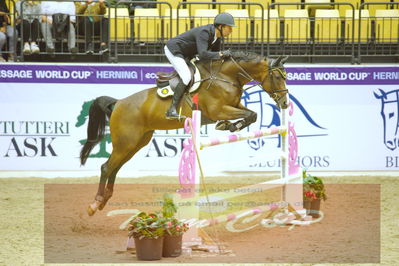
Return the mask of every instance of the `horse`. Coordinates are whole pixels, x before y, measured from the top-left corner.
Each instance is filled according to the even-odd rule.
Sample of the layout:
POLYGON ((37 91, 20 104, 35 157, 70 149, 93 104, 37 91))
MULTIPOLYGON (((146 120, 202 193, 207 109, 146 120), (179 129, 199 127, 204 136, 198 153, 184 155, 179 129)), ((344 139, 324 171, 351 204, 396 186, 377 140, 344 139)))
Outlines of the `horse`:
MULTIPOLYGON (((155 130, 168 130, 181 128, 185 125, 183 120, 167 120, 164 115, 171 103, 171 99, 163 99, 157 95, 157 87, 153 87, 138 92, 119 100, 106 96, 96 98, 90 108, 86 142, 82 148, 80 155, 81 164, 84 165, 91 151, 101 140, 104 136, 106 126, 108 121, 111 135, 113 149, 109 158, 101 167, 101 174, 97 193, 93 203, 89 205, 87 212, 91 217, 98 210, 102 210, 112 196, 115 179, 119 169, 141 149, 149 143, 155 130)), ((257 120, 257 114, 241 104, 241 97, 244 91, 243 86, 248 83, 258 81, 254 86, 260 86, 275 102, 278 107, 284 109, 288 108, 286 82, 286 73, 283 65, 288 58, 280 56, 275 60, 253 53, 239 52, 233 52, 231 58, 206 61, 198 61, 196 65, 200 72, 201 81, 197 91, 197 105, 206 119, 204 124, 217 123, 216 129, 220 130, 239 131, 257 120), (228 121, 240 119, 236 122, 228 121)), ((192 111, 192 102, 182 99, 180 109, 182 116, 191 117, 192 111)), ((191 96, 186 93, 185 98, 191 96)))

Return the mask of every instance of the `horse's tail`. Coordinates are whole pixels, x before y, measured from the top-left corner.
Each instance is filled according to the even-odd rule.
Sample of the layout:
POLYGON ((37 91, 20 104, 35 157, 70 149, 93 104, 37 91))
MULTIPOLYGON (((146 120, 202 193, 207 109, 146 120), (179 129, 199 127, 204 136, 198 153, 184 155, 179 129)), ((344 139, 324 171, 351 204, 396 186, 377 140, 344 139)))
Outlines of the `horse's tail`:
POLYGON ((89 119, 87 133, 87 138, 86 142, 80 152, 80 157, 81 165, 84 165, 92 149, 101 141, 104 136, 107 117, 109 118, 112 114, 113 106, 117 101, 117 100, 111 97, 106 96, 102 96, 95 99, 91 106, 89 110, 89 119))

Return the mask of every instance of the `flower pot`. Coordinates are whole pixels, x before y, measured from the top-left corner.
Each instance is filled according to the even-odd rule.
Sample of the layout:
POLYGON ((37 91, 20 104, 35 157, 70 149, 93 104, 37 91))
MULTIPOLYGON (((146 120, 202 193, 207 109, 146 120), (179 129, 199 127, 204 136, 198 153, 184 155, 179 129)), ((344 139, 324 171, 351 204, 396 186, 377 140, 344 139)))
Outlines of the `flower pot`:
POLYGON ((316 199, 311 201, 310 211, 310 215, 314 218, 318 218, 320 217, 319 210, 320 212, 320 207, 321 199, 316 199))
POLYGON ((304 200, 303 203, 303 208, 306 209, 306 214, 311 216, 314 218, 318 218, 320 217, 319 210, 320 212, 320 207, 321 199, 315 199, 311 201, 307 200, 304 200))
POLYGON ((164 236, 163 245, 163 249, 162 256, 165 257, 177 257, 181 255, 182 251, 182 239, 183 235, 174 236, 170 235, 166 235, 164 236))
POLYGON ((134 238, 136 250, 136 255, 139 261, 140 260, 159 260, 162 258, 163 238, 164 237, 158 237, 157 239, 147 238, 140 239, 138 238, 134 238))
POLYGON ((303 203, 303 208, 306 209, 306 215, 309 215, 310 213, 311 205, 311 201, 309 200, 304 200, 303 203))

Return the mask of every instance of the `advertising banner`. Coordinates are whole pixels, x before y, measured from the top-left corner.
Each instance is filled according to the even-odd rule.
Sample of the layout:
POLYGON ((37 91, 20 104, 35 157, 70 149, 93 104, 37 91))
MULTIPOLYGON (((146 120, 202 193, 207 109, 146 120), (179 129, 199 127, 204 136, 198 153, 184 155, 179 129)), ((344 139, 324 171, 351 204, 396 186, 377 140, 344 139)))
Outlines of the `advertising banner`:
MULTIPOLYGON (((107 159, 112 151, 110 132, 106 132, 105 138, 93 150, 85 166, 80 166, 79 152, 87 136, 88 114, 90 105, 95 98, 104 95, 120 99, 154 85, 157 71, 171 71, 171 67, 164 65, 115 65, 49 64, 0 64, 0 171, 100 171, 100 167, 107 159)), ((397 171, 399 167, 398 151, 399 123, 399 66, 348 66, 326 67, 310 66, 287 66, 287 84, 294 107, 294 120, 299 143, 299 162, 301 166, 313 171, 397 171)), ((279 171, 280 138, 274 136, 207 148, 200 152, 201 160, 207 175, 221 175, 231 172, 279 171)), ((183 141, 189 136, 181 129, 165 131, 156 131, 151 142, 138 153, 121 169, 120 176, 176 175, 183 141)), ((242 99, 244 105, 258 113, 258 120, 244 131, 251 131, 280 124, 280 111, 266 93, 257 86, 244 92, 242 99)), ((202 137, 222 136, 229 133, 214 130, 214 125, 202 126, 202 137)))

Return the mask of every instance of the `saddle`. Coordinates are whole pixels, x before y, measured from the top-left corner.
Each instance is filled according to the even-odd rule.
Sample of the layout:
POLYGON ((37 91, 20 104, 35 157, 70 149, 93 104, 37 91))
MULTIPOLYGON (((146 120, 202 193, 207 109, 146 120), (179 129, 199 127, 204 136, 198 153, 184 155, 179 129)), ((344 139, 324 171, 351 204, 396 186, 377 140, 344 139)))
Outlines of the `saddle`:
MULTIPOLYGON (((174 90, 177 85, 181 80, 176 70, 172 71, 174 72, 158 72, 156 73, 157 77, 156 83, 158 88, 159 93, 161 97, 166 97, 172 95, 174 90), (172 91, 171 93, 168 88, 165 87, 169 86, 172 91)), ((196 68, 194 64, 188 61, 188 65, 191 73, 191 79, 187 87, 188 89, 192 87, 194 83, 195 79, 196 68)))

